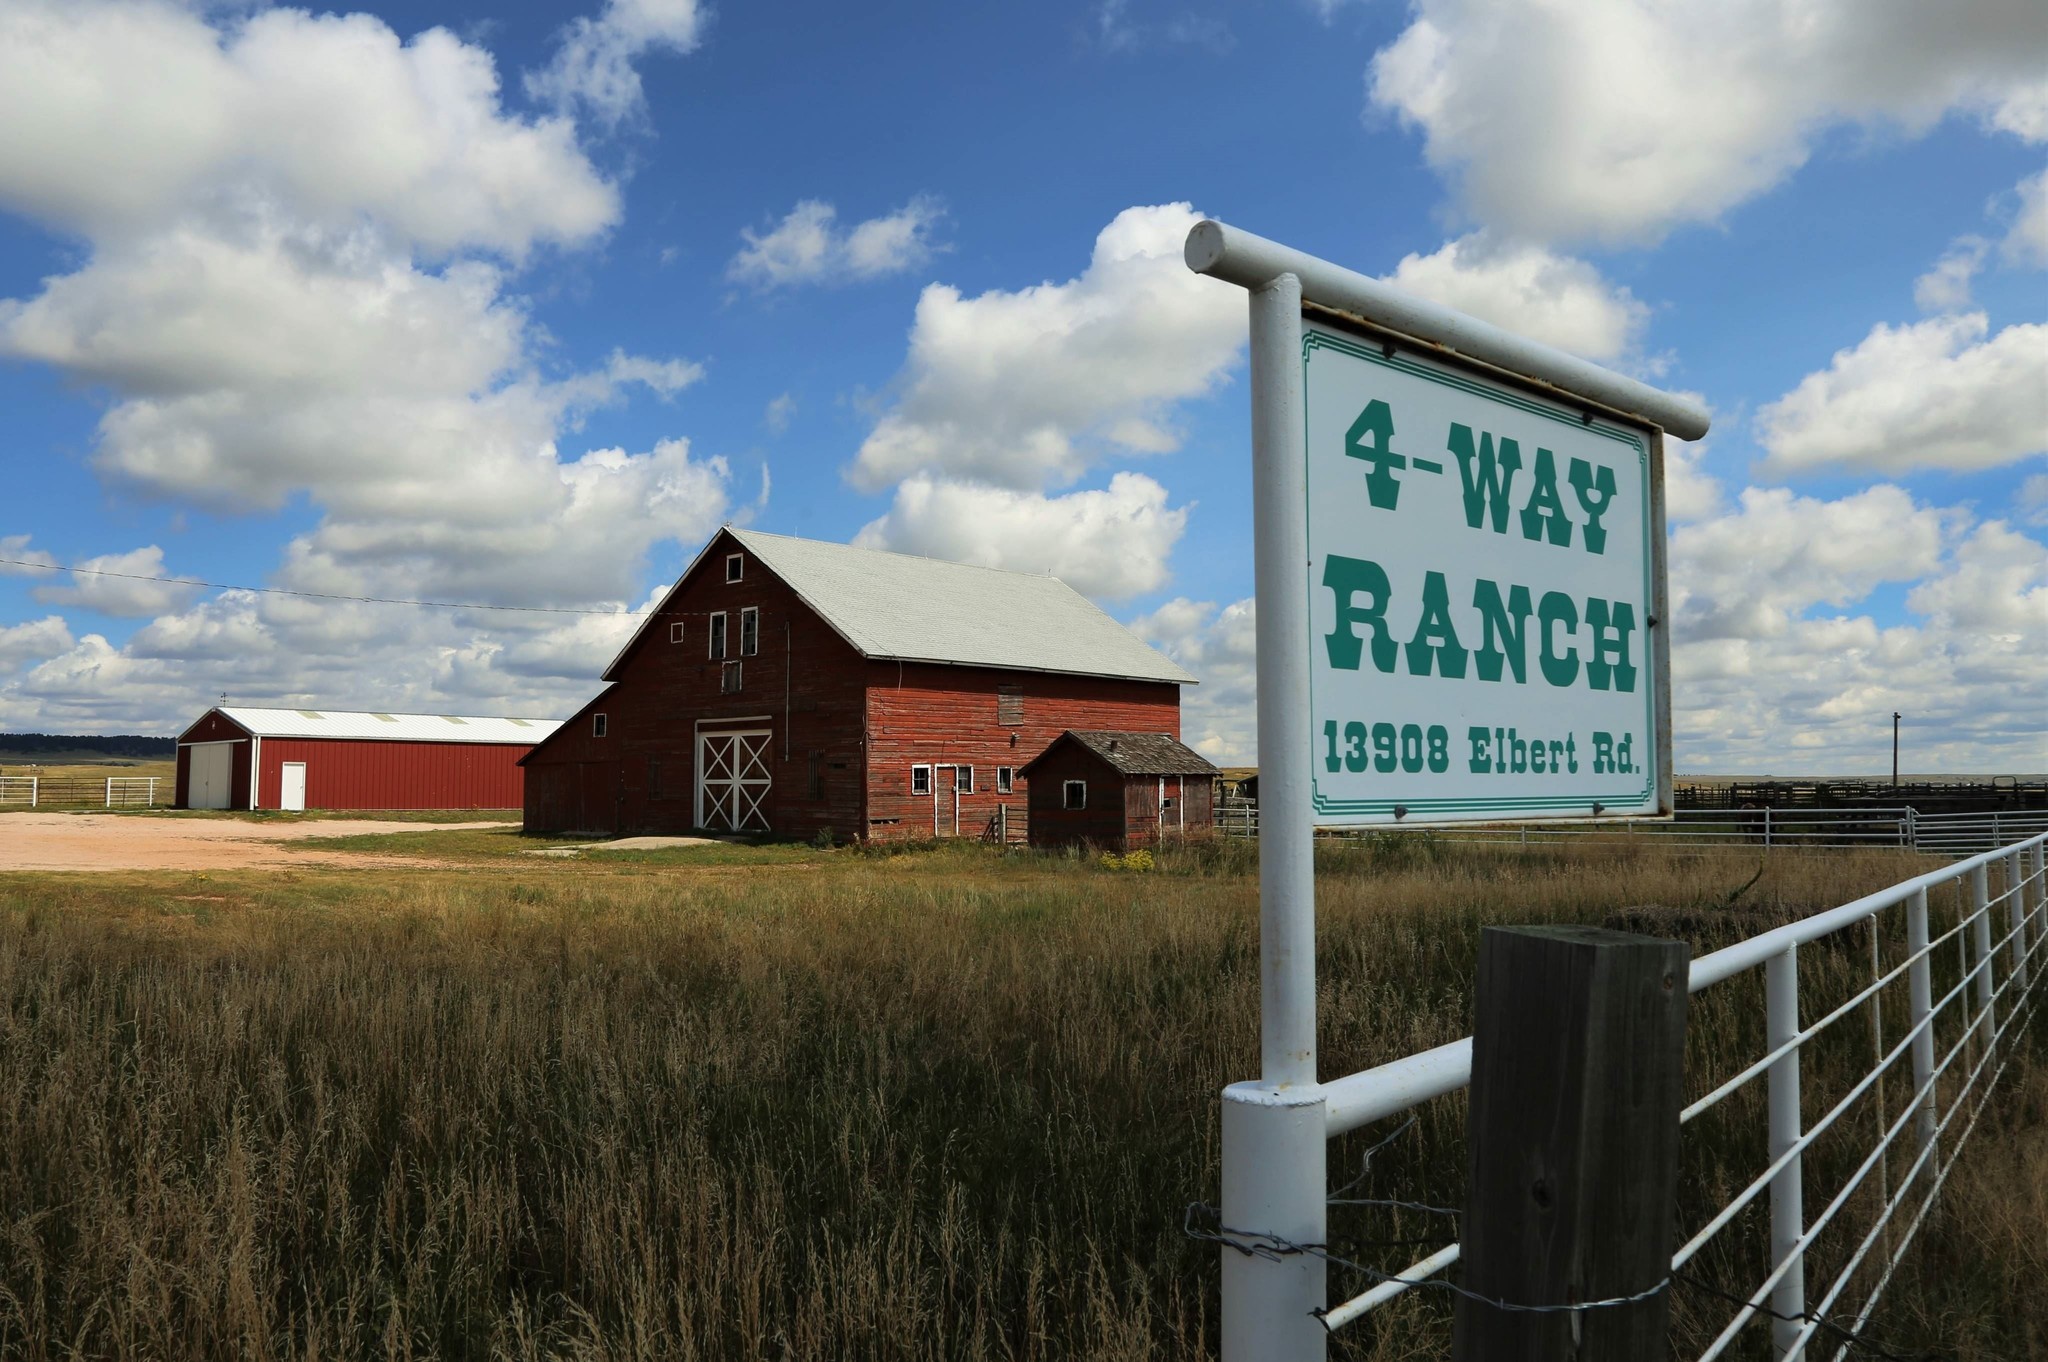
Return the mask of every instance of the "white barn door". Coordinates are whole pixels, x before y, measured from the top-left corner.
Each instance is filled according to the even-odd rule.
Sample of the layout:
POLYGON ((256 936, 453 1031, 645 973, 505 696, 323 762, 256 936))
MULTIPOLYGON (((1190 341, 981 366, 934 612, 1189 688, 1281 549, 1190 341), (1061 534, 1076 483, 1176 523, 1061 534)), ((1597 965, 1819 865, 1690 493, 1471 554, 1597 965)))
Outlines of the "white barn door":
POLYGON ((280 809, 287 811, 304 811, 306 795, 306 764, 302 762, 285 762, 281 768, 281 790, 280 809))
POLYGON ((189 747, 188 790, 188 807, 193 809, 224 810, 230 807, 231 798, 234 744, 230 742, 193 744, 189 747))
POLYGON ((770 830, 765 804, 773 781, 770 764, 772 748, 770 729, 700 732, 697 742, 697 827, 736 832, 770 830))

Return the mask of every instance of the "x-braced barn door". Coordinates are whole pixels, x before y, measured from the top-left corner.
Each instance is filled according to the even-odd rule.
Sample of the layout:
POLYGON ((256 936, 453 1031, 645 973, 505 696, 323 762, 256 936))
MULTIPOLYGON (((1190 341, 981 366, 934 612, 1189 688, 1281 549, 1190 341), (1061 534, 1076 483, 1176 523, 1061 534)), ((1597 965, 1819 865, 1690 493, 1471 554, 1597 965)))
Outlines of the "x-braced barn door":
POLYGON ((698 738, 697 826, 711 829, 733 831, 769 831, 765 803, 771 784, 771 731, 764 729, 701 733, 698 738))

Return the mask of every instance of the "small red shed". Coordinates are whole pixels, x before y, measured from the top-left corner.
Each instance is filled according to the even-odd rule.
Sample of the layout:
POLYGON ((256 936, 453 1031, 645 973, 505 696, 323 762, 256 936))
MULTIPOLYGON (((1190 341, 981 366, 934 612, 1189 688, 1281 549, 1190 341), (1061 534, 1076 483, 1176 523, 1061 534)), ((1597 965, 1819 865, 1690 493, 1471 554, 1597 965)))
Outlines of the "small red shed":
POLYGON ((558 727, 558 720, 280 709, 233 706, 211 709, 178 737, 175 807, 199 809, 358 809, 365 810, 518 808, 524 800, 520 759, 558 727))
POLYGON ((1158 733, 1067 730, 1017 773, 1028 782, 1030 844, 1043 847, 1084 844, 1120 851, 1157 845, 1161 838, 1212 832, 1217 768, 1173 736, 1158 733))

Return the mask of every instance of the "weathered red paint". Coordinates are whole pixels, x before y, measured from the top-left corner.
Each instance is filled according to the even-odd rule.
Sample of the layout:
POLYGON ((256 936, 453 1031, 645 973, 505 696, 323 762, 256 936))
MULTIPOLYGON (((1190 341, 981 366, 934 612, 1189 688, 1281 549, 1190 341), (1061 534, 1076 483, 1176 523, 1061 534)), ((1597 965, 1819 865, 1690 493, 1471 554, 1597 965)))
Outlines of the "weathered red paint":
POLYGON ((769 729, 771 785, 763 808, 773 833, 807 839, 828 828, 839 840, 981 835, 1005 804, 1012 838, 1023 835, 1027 806, 1025 782, 998 794, 997 767, 1020 768, 1068 728, 1109 728, 1179 734, 1179 686, 1169 683, 928 664, 869 661, 736 540, 720 535, 665 601, 655 622, 610 673, 614 681, 526 758, 525 827, 533 832, 680 833, 697 826, 697 740, 700 732, 747 727, 769 729), (741 661, 739 692, 721 689, 721 662, 709 657, 709 614, 728 612, 728 657, 741 661), (739 659, 739 611, 747 605, 760 608, 759 652, 739 659), (1023 686, 1022 723, 999 723, 998 687, 1023 686), (911 794, 912 766, 934 765, 933 794, 911 794), (746 554, 743 581, 724 581, 727 553, 746 554), (974 767, 973 788, 956 796, 950 783, 961 765, 974 767), (594 732, 598 713, 606 716, 606 737, 594 732), (676 623, 683 625, 681 643, 669 642, 676 623))
POLYGON ((1214 829, 1214 777, 1195 775, 1133 775, 1120 771, 1083 745, 1071 742, 1052 748, 1032 767, 1030 792, 1030 842, 1035 846, 1083 845, 1121 852, 1157 846, 1163 837, 1210 835, 1214 829), (1087 807, 1076 811, 1064 807, 1064 783, 1070 780, 1082 780, 1087 788, 1087 807), (1176 807, 1163 810, 1161 795, 1162 781, 1165 795, 1176 807))

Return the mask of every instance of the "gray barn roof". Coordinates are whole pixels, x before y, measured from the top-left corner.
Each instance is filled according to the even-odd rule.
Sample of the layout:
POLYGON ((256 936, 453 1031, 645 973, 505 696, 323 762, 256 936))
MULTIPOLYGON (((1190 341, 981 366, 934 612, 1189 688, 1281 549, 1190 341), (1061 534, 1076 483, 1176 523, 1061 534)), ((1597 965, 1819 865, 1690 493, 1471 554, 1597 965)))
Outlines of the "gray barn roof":
POLYGON ((559 720, 484 716, 430 715, 235 706, 223 706, 217 711, 254 736, 470 743, 537 744, 558 728, 559 720))
MULTIPOLYGON (((1194 684, 1196 679, 1058 578, 729 528, 724 532, 777 576, 865 657, 1194 684)), ((604 674, 609 680, 634 645, 630 642, 604 674)))
POLYGON ((1074 741, 1123 774, 1137 776, 1164 775, 1217 775, 1219 769, 1175 738, 1163 734, 1120 731, 1081 731, 1069 730, 1056 739, 1037 757, 1020 769, 1019 774, 1025 774, 1064 740, 1074 741))

